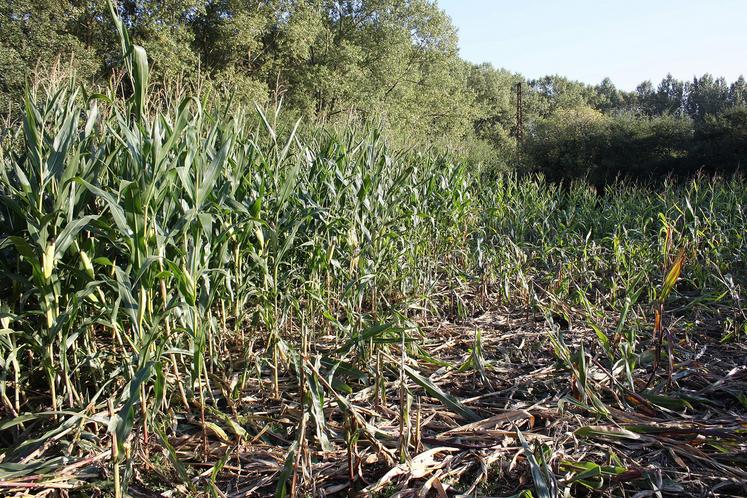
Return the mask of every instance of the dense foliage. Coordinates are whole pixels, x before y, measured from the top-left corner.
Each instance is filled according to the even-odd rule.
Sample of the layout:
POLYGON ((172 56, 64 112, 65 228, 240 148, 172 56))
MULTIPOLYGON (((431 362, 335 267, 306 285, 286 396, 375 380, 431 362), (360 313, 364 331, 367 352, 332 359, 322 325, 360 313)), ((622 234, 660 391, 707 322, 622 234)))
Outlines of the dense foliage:
MULTIPOLYGON (((581 182, 566 190, 538 179, 492 176, 453 161, 424 154, 391 152, 374 131, 275 130, 275 115, 259 113, 224 115, 189 99, 162 113, 148 110, 137 118, 137 102, 97 99, 83 109, 73 89, 63 89, 45 98, 27 101, 22 125, 15 129, 2 156, 0 233, 0 393, 4 418, 0 436, 1 474, 7 486, 91 480, 91 468, 82 464, 112 447, 112 465, 103 468, 118 490, 137 477, 130 470, 146 464, 148 450, 161 457, 159 486, 181 487, 186 497, 217 492, 231 441, 245 448, 272 448, 287 464, 267 469, 262 493, 286 496, 297 448, 309 445, 324 453, 341 449, 341 426, 327 416, 337 406, 359 426, 360 436, 381 445, 381 455, 408 454, 410 444, 370 425, 346 395, 411 399, 407 384, 395 384, 397 378, 411 379, 468 421, 475 413, 437 388, 418 371, 436 360, 418 347, 417 322, 446 318, 462 319, 491 302, 524 307, 549 316, 569 316, 580 308, 589 322, 601 328, 606 316, 628 315, 624 336, 599 333, 606 368, 614 372, 619 400, 639 389, 650 371, 647 304, 660 298, 660 277, 683 246, 688 262, 681 287, 728 310, 721 338, 728 340, 744 336, 739 294, 745 283, 747 216, 744 182, 696 180, 682 187, 668 186, 658 194, 618 184, 603 199, 581 182), (268 417, 274 425, 257 424, 258 395, 297 407, 268 417), (188 456, 170 446, 193 435, 200 442, 188 456), (210 477, 196 477, 204 458, 221 458, 210 477), (244 394, 258 382, 257 396, 244 394)), ((579 394, 600 418, 610 415, 591 379, 579 394)), ((579 365, 561 337, 554 337, 557 357, 577 378, 579 365)), ((483 376, 489 367, 477 356, 462 368, 483 376)), ((678 401, 657 394, 659 403, 678 401)))
MULTIPOLYGON (((423 370, 433 367, 483 377, 490 374, 477 332, 469 358, 459 366, 439 359, 421 345, 420 326, 434 319, 460 320, 497 302, 539 314, 553 327, 546 338, 565 384, 573 393, 559 402, 590 416, 584 433, 600 434, 599 419, 618 424, 612 411, 626 413, 626 439, 652 428, 631 425, 629 415, 644 405, 646 417, 678 409, 691 422, 693 405, 707 405, 707 423, 717 405, 734 414, 745 395, 721 379, 708 386, 721 399, 669 394, 675 357, 686 355, 669 340, 663 353, 663 307, 682 290, 698 297, 689 303, 718 324, 719 341, 739 343, 746 332, 742 290, 747 281, 746 192, 743 179, 700 179, 654 191, 615 183, 602 198, 581 181, 564 189, 540 179, 505 175, 429 151, 395 152, 375 130, 283 124, 277 113, 209 106, 193 97, 163 103, 150 93, 146 51, 131 42, 125 24, 117 23, 130 91, 124 100, 118 89, 83 100, 80 88, 70 83, 25 97, 21 122, 7 130, 0 154, 0 481, 7 490, 81 488, 84 494, 122 496, 133 481, 183 496, 224 496, 321 494, 314 476, 345 468, 338 456, 348 452, 344 484, 323 482, 339 492, 369 484, 357 478, 354 467, 367 464, 355 448, 370 452, 373 475, 418 452, 420 420, 411 411, 415 394, 429 397, 450 411, 446 421, 493 420, 507 412, 488 405, 478 410, 437 386, 423 370), (594 371, 583 348, 567 342, 554 323, 580 316, 594 331, 594 371), (656 304, 657 358, 651 362, 649 304, 656 304), (400 430, 380 418, 382 412, 393 413, 400 430), (668 377, 658 368, 659 355, 669 359, 668 377), (237 480, 225 476, 231 467, 245 473, 237 480), (615 330, 609 316, 620 317, 615 330)), ((711 472, 738 472, 744 448, 743 429, 707 431, 712 440, 699 451, 720 458, 711 472)), ((661 485, 661 471, 634 475, 621 463, 591 469, 625 493, 661 485)), ((532 470, 533 488, 543 498, 546 479, 570 493, 589 479, 589 469, 571 461, 560 485, 540 455, 545 470, 532 470)), ((554 112, 591 128, 609 118, 596 110, 567 110, 554 112)), ((724 122, 705 120, 710 138, 732 127, 727 114, 724 122)), ((680 377, 691 376, 696 365, 684 361, 680 377)), ((664 117, 651 126, 670 126, 664 117)), ((592 132, 577 132, 579 143, 592 132)))
MULTIPOLYGON (((645 81, 633 92, 619 91, 608 78, 594 87, 555 75, 533 80, 490 65, 471 65, 458 57, 456 31, 445 13, 432 0, 254 0, 174 1, 130 0, 119 2, 118 11, 134 40, 148 50, 153 70, 152 93, 164 100, 193 91, 212 101, 276 106, 282 100, 289 122, 301 115, 311 122, 379 122, 391 142, 401 145, 429 144, 495 167, 543 172, 553 179, 586 177, 601 185, 619 176, 653 179, 671 173, 684 176, 699 170, 730 172, 740 169, 745 157, 747 86, 743 77, 731 84, 707 74, 684 82, 669 76, 656 85, 645 81), (524 144, 517 143, 516 83, 524 84, 524 144)), ((26 85, 74 69, 78 79, 85 82, 90 94, 107 88, 121 64, 119 43, 111 25, 105 0, 11 0, 0 6, 0 98, 4 99, 3 111, 15 116, 26 85)))

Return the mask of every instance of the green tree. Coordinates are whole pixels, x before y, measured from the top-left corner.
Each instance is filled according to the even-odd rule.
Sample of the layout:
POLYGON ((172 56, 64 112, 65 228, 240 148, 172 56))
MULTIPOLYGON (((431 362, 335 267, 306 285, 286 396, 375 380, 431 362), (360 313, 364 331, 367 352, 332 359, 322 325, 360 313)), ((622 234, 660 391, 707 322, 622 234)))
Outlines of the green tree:
POLYGON ((594 107, 602 112, 609 113, 623 109, 625 105, 625 98, 623 93, 618 90, 610 78, 605 78, 600 84, 595 87, 594 107))
POLYGON ((535 110, 540 117, 547 117, 560 109, 574 109, 583 106, 588 106, 592 104, 595 96, 595 91, 593 87, 580 82, 571 80, 559 75, 549 75, 536 80, 530 80, 528 83, 532 89, 537 98, 535 110))
POLYGON ((5 0, 0 7, 0 93, 6 106, 17 106, 21 100, 25 84, 33 82, 35 74, 47 76, 55 65, 62 67, 65 73, 76 72, 79 78, 86 79, 93 77, 98 71, 100 64, 95 50, 81 41, 76 35, 80 29, 79 20, 85 9, 73 3, 48 0, 5 0))
POLYGON ((740 75, 738 79, 730 85, 727 101, 730 106, 747 106, 747 83, 743 75, 740 75))
POLYGON ((747 162, 747 106, 741 105, 729 109, 718 115, 707 115, 696 128, 694 140, 698 165, 712 171, 719 171, 728 173, 736 171, 744 172, 747 162))
POLYGON ((668 74, 661 82, 657 88, 655 99, 655 105, 654 110, 655 114, 659 115, 667 113, 670 114, 680 114, 684 111, 685 87, 684 82, 676 79, 670 74, 668 74))
POLYGON ((636 112, 649 116, 656 114, 657 102, 656 93, 652 83, 650 80, 646 80, 637 86, 635 92, 636 97, 635 99, 636 103, 635 108, 636 112))
POLYGON ((550 116, 538 119, 533 125, 524 148, 533 169, 542 173, 551 181, 578 178, 590 178, 595 176, 608 146, 608 129, 610 125, 610 118, 599 111, 587 106, 559 110, 550 116))
POLYGON ((727 105, 727 98, 729 94, 729 88, 723 77, 715 78, 709 74, 705 74, 699 78, 695 77, 687 89, 686 109, 689 115, 697 121, 703 121, 707 115, 717 115, 725 109, 727 105))

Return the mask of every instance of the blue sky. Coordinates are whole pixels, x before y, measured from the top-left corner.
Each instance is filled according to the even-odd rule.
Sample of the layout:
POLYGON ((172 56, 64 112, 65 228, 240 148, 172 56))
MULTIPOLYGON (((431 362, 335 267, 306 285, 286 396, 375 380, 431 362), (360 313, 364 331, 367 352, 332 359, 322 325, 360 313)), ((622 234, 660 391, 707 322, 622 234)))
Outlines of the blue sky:
POLYGON ((461 57, 473 62, 489 62, 531 78, 555 73, 589 83, 597 83, 607 76, 621 89, 632 90, 643 80, 650 79, 656 84, 669 72, 679 79, 688 79, 706 72, 724 76, 730 81, 747 72, 747 0, 438 0, 438 5, 448 13, 459 31, 461 57))

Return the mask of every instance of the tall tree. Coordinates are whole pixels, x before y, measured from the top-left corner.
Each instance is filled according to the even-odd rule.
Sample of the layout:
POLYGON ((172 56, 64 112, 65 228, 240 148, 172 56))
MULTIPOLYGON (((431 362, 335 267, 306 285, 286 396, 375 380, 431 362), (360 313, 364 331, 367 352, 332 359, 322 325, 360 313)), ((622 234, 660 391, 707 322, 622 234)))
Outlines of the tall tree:
POLYGON ((67 69, 75 69, 80 78, 88 78, 96 73, 100 65, 93 48, 84 44, 76 35, 79 17, 84 12, 83 8, 69 2, 54 0, 6 0, 0 4, 0 95, 4 95, 9 103, 17 103, 25 85, 32 80, 35 71, 48 76, 50 67, 59 62, 67 69))
POLYGON ((650 116, 656 114, 656 93, 652 83, 650 80, 646 80, 637 86, 635 91, 636 97, 636 110, 641 113, 650 116))
POLYGON ((538 97, 540 102, 537 110, 539 115, 543 117, 549 116, 559 109, 572 109, 584 106, 590 105, 594 97, 594 88, 581 82, 571 80, 559 75, 550 75, 534 80, 528 82, 534 92, 538 97))
POLYGON ((595 87, 594 107, 599 110, 606 113, 622 110, 624 107, 625 102, 624 95, 616 87, 610 78, 606 77, 600 84, 595 87))
POLYGON ((738 79, 730 85, 727 101, 730 106, 747 106, 747 83, 743 75, 740 75, 738 79))
POLYGON ((673 77, 670 73, 662 80, 657 89, 655 99, 655 106, 654 110, 657 115, 666 114, 680 114, 684 112, 685 100, 685 83, 673 77))
POLYGON ((699 78, 695 77, 689 86, 687 94, 686 109, 689 115, 694 119, 701 122, 707 115, 717 115, 726 108, 729 89, 725 80, 723 77, 715 78, 710 74, 705 74, 699 78))

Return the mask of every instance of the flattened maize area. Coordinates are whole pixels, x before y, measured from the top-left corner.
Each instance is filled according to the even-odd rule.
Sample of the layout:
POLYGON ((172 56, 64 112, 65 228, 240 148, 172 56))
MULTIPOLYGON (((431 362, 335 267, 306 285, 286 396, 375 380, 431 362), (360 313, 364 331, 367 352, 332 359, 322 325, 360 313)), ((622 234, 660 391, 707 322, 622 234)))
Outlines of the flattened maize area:
POLYGON ((276 111, 211 109, 194 97, 171 104, 147 104, 147 58, 122 33, 133 95, 87 95, 73 83, 28 96, 22 121, 4 132, 0 154, 0 399, 0 493, 12 496, 573 496, 742 495, 747 481, 747 318, 745 314, 747 189, 744 180, 702 178, 655 187, 611 186, 602 196, 582 183, 557 187, 534 177, 501 176, 429 151, 391 151, 375 129, 316 127, 286 121, 276 111))

